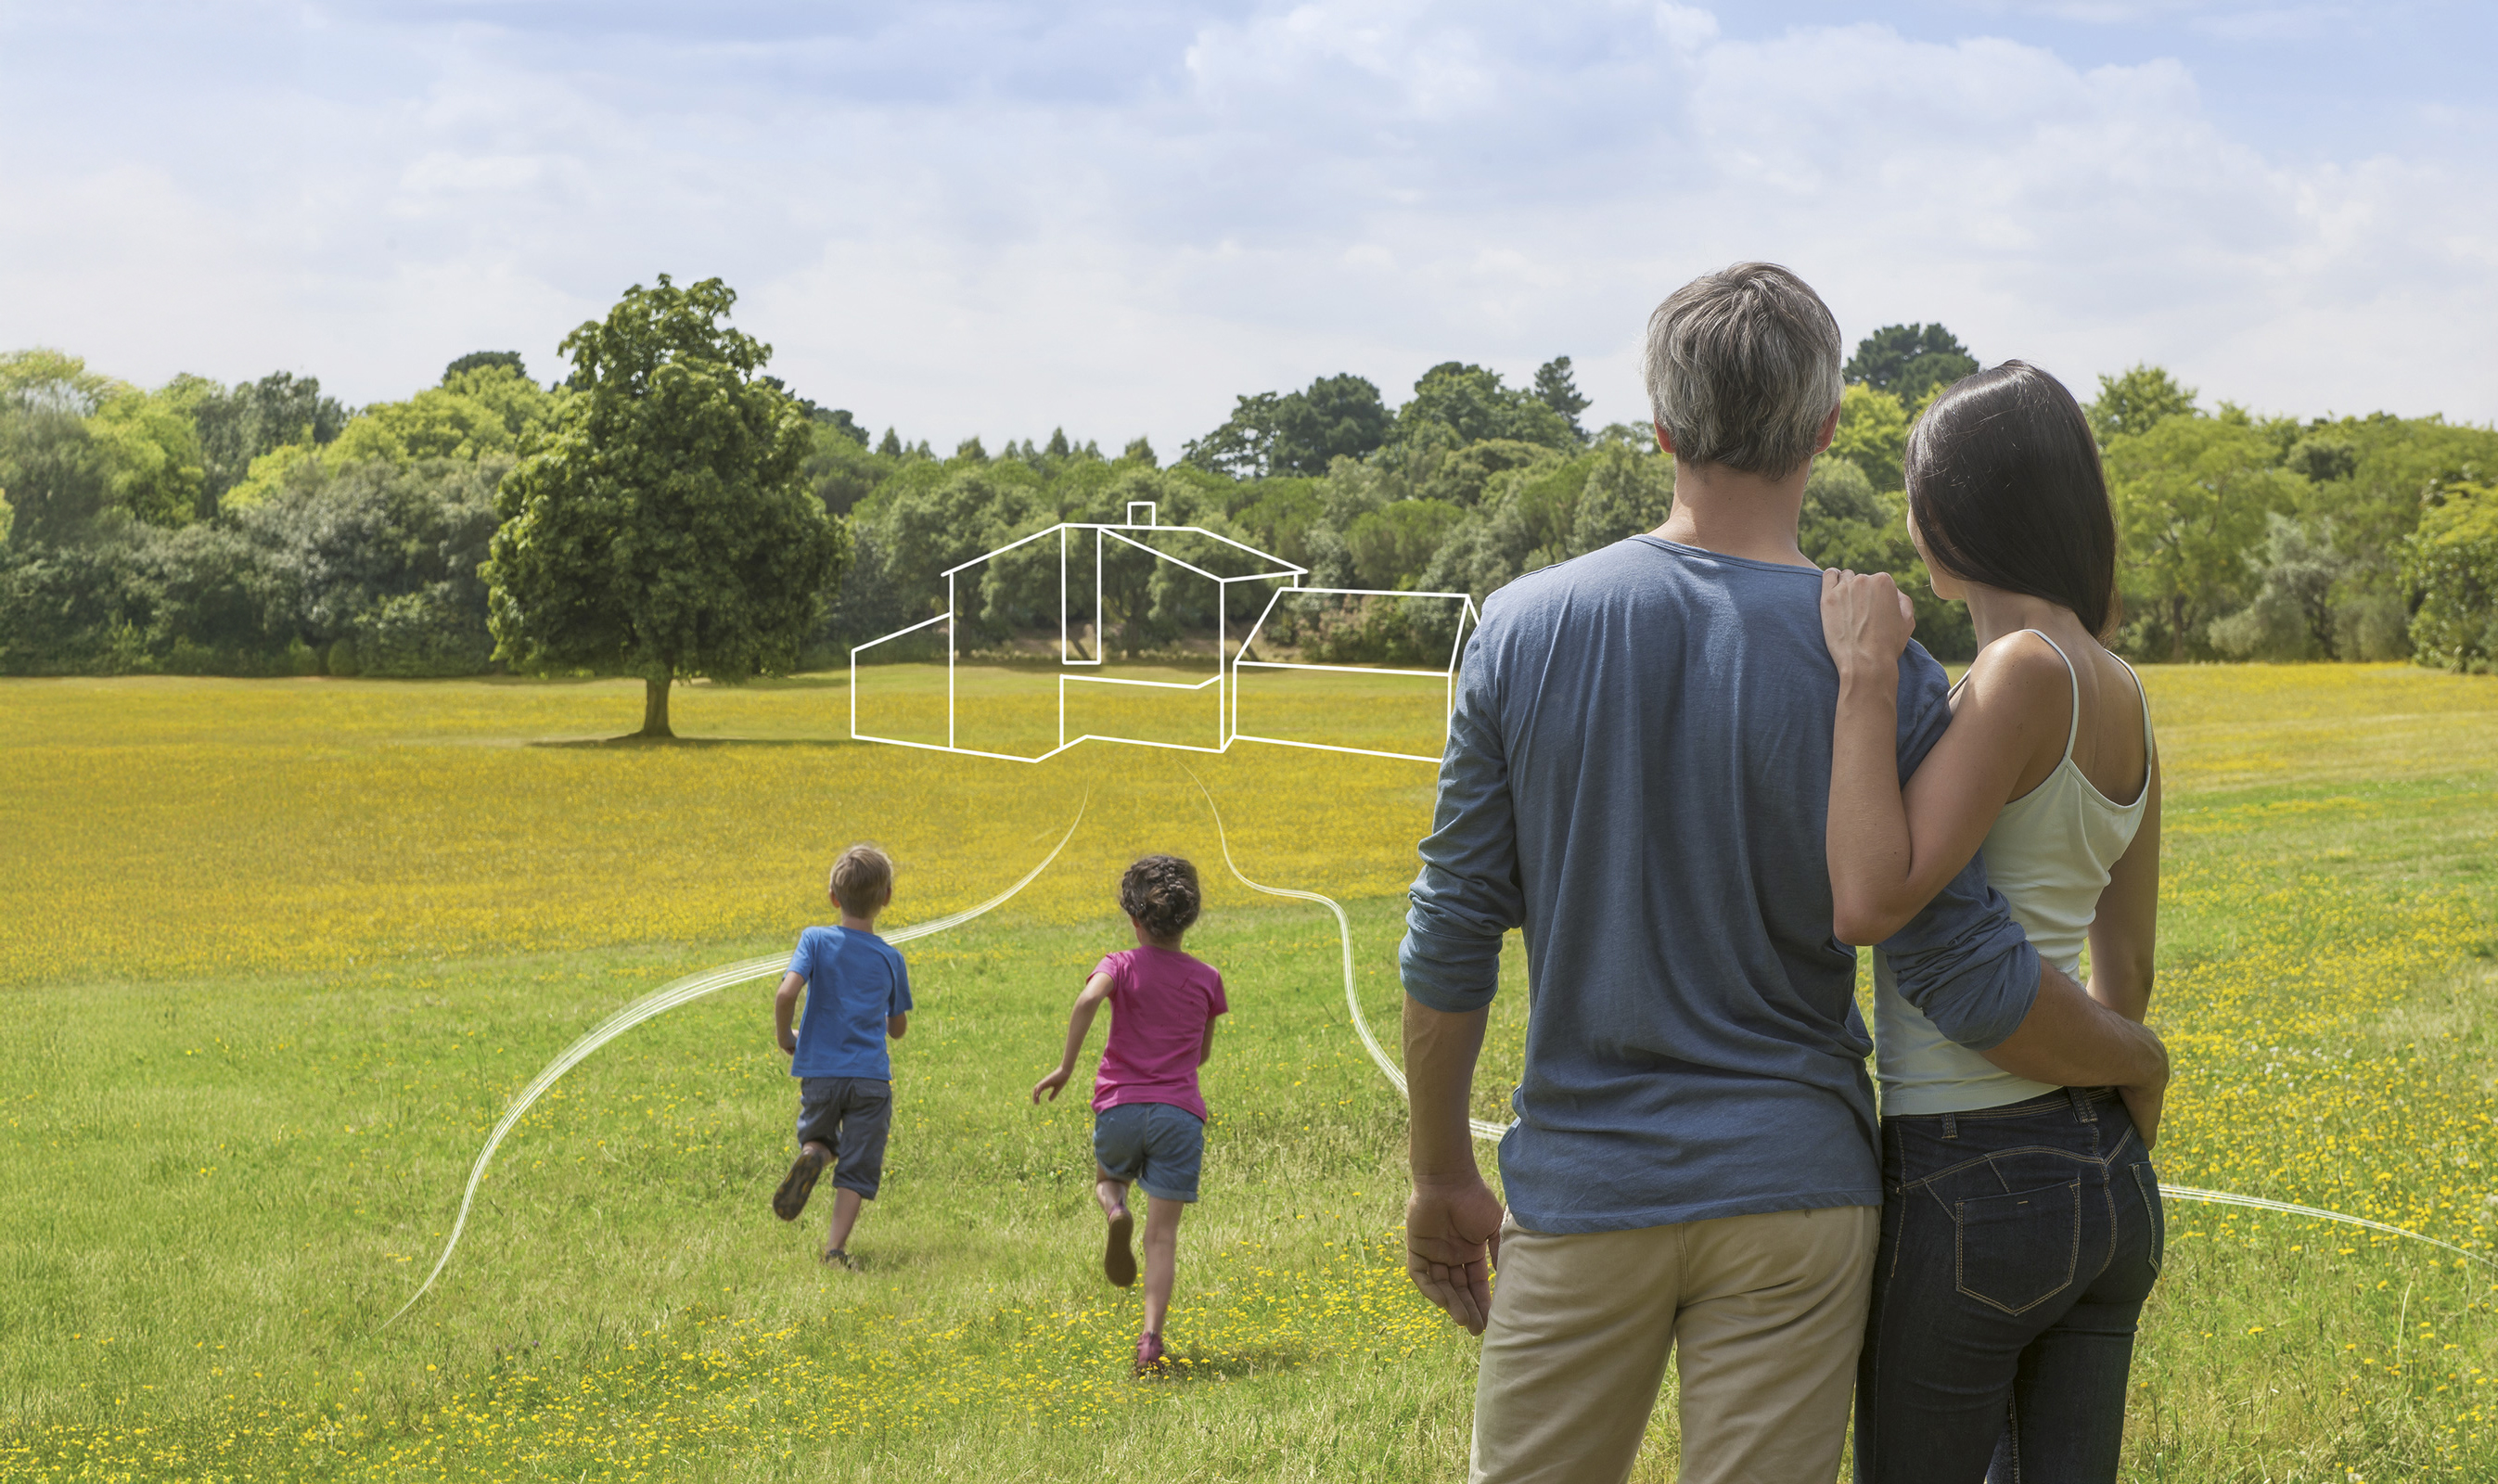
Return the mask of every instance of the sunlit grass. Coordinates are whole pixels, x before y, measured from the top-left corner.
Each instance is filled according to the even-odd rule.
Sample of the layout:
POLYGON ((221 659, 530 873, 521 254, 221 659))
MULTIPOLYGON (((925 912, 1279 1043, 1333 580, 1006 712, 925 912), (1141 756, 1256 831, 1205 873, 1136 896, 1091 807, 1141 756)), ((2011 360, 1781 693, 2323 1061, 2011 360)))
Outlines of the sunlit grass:
MULTIPOLYGON (((1245 871, 1349 900, 1365 1007, 1393 1024, 1397 910, 1431 799, 1428 766, 1243 746, 1221 758, 1089 746, 1037 767, 840 743, 847 692, 818 681, 680 696, 679 729, 740 744, 675 748, 527 746, 621 732, 638 716, 626 686, 128 681, 0 684, 0 979, 12 1007, 0 1058, 0 1478, 1070 1478, 1135 1468, 1203 1478, 1452 1478, 1461 1472, 1474 1348, 1405 1291, 1390 1237, 1401 1198, 1400 1112, 1345 1025, 1329 918, 1244 891, 1224 877, 1191 767, 1221 801, 1245 871), (885 1195, 861 1225, 862 1274, 817 1268, 820 1210, 793 1228, 768 1215, 793 1109, 762 985, 726 992, 639 1029, 573 1073, 507 1143, 444 1283, 397 1328, 373 1333, 431 1266, 475 1146, 512 1090, 598 1016, 671 976, 780 946, 820 914, 823 861, 849 838, 880 838, 903 859, 897 924, 987 896, 1043 854, 1089 790, 1088 823, 1053 872, 993 918, 913 947, 922 1008, 897 1056, 900 1110, 885 1195), (1228 973, 1236 1009, 1211 1067, 1208 1182, 1185 1235, 1171 1380, 1128 1379, 1136 1303, 1100 1282, 1081 1105, 1028 1106, 1082 971, 1125 932, 1108 901, 1118 866, 1145 849, 1180 850, 1207 867, 1210 912, 1196 946, 1228 973)), ((2382 667, 2152 669, 2171 789, 2161 1021, 2185 1068, 2160 1156, 2164 1178, 2369 1214, 2486 1251, 2498 1217, 2498 683, 2382 667)), ((2138 1360, 2127 1473, 2140 1479, 2484 1478, 2497 1471, 2495 1272, 2352 1228, 2179 1204, 2138 1360)), ((1522 1050, 1522 994, 1503 996, 1476 1112, 1493 1117, 1522 1050)), ((1661 1411, 1640 1477, 1670 1477, 1673 1429, 1661 1411)))
MULTIPOLYGON (((811 680, 735 690, 693 687, 674 707, 687 746, 589 745, 635 722, 637 686, 195 681, 9 682, 0 689, 0 837, 12 842, 11 869, 0 881, 0 984, 66 982, 114 967, 160 978, 180 974, 332 971, 375 961, 743 939, 808 919, 820 902, 828 841, 872 835, 896 855, 905 878, 896 922, 970 904, 1011 881, 1062 832, 1089 790, 1103 790, 1074 855, 1017 903, 1023 913, 1056 922, 1097 916, 1108 899, 1099 871, 1203 814, 1180 758, 1234 807, 1242 848, 1307 887, 1360 897, 1394 890, 1410 876, 1416 824, 1428 819, 1431 771, 1421 763, 1331 757, 1318 790, 1309 754, 1248 744, 1221 757, 1087 746, 1040 765, 847 743, 846 686, 811 680), (150 951, 145 965, 115 965, 144 924, 150 951)), ((1053 702, 1017 690, 998 696, 966 665, 963 716, 1038 719, 1053 702)), ((1326 713, 1355 746, 1375 740, 1372 711, 1358 699, 1326 713)))

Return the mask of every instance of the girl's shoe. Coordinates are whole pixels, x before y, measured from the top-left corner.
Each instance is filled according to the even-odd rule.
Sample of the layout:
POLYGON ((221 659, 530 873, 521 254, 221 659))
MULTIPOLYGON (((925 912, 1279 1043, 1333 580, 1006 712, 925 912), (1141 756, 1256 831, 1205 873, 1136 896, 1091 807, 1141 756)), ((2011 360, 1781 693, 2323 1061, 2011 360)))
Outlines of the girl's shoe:
POLYGON ((1141 1335, 1137 1346, 1135 1362, 1135 1373, 1139 1376, 1162 1373, 1166 1369, 1165 1350, 1162 1339, 1158 1334, 1147 1332, 1141 1335))
POLYGON ((1124 1211, 1108 1221, 1104 1266, 1105 1276, 1115 1286, 1125 1288, 1133 1285, 1137 1275, 1137 1267, 1131 1244, 1134 1222, 1132 1213, 1124 1211))

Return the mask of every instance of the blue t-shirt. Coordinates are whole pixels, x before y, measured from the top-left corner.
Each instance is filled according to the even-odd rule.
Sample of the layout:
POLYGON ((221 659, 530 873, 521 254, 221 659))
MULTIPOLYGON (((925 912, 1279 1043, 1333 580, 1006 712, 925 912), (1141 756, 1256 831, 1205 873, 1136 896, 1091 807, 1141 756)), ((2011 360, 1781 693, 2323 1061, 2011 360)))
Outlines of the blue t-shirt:
POLYGON ((802 933, 787 971, 805 978, 808 987, 791 1068, 792 1077, 843 1077, 890 1081, 885 1017, 908 1012, 913 1006, 904 960, 897 951, 874 933, 830 926, 811 926, 802 933))
MULTIPOLYGON (((1631 1229, 1740 1214, 1880 1203, 1878 1139, 1852 949, 1834 940, 1824 838, 1838 677, 1820 631, 1818 571, 1732 558, 1642 535, 1521 578, 1493 595, 1464 654, 1435 809, 1398 958, 1407 993, 1435 1010, 1465 1013, 1493 999, 1503 931, 1523 926, 1530 994, 1526 1060, 1499 1161, 1510 1207, 1524 1227, 1549 1234, 1631 1229)), ((1975 860, 1885 947, 1904 994, 1952 1039, 1982 1050, 2015 1031, 2034 999, 2039 960, 1975 860)), ((1913 643, 1901 664, 1898 756, 1905 779, 1949 725, 1942 669, 1913 643)))

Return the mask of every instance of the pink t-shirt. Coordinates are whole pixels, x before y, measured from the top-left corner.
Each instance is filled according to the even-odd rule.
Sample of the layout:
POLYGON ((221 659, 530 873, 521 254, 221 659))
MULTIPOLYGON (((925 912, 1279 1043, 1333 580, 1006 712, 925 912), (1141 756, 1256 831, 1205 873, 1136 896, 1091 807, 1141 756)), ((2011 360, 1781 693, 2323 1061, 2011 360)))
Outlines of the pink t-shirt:
POLYGON ((1113 983, 1107 999, 1113 1016, 1095 1080, 1092 1106, 1097 1112, 1127 1104, 1159 1103, 1183 1108, 1202 1120, 1208 1113, 1199 1088, 1198 1070, 1205 1026, 1228 1010, 1219 972, 1184 952, 1144 946, 1108 954, 1086 976, 1108 975, 1113 983))

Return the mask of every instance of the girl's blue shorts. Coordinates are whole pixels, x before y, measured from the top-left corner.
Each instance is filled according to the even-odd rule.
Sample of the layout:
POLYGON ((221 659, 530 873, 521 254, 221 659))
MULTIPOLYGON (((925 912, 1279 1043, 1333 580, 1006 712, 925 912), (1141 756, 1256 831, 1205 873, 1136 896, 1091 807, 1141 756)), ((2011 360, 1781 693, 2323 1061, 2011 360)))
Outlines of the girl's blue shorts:
POLYGON ((1149 1196, 1185 1203, 1197 1201, 1203 1148, 1203 1122, 1187 1110, 1163 1103, 1122 1104, 1096 1113, 1094 1147, 1098 1163, 1113 1179, 1137 1181, 1149 1196))

